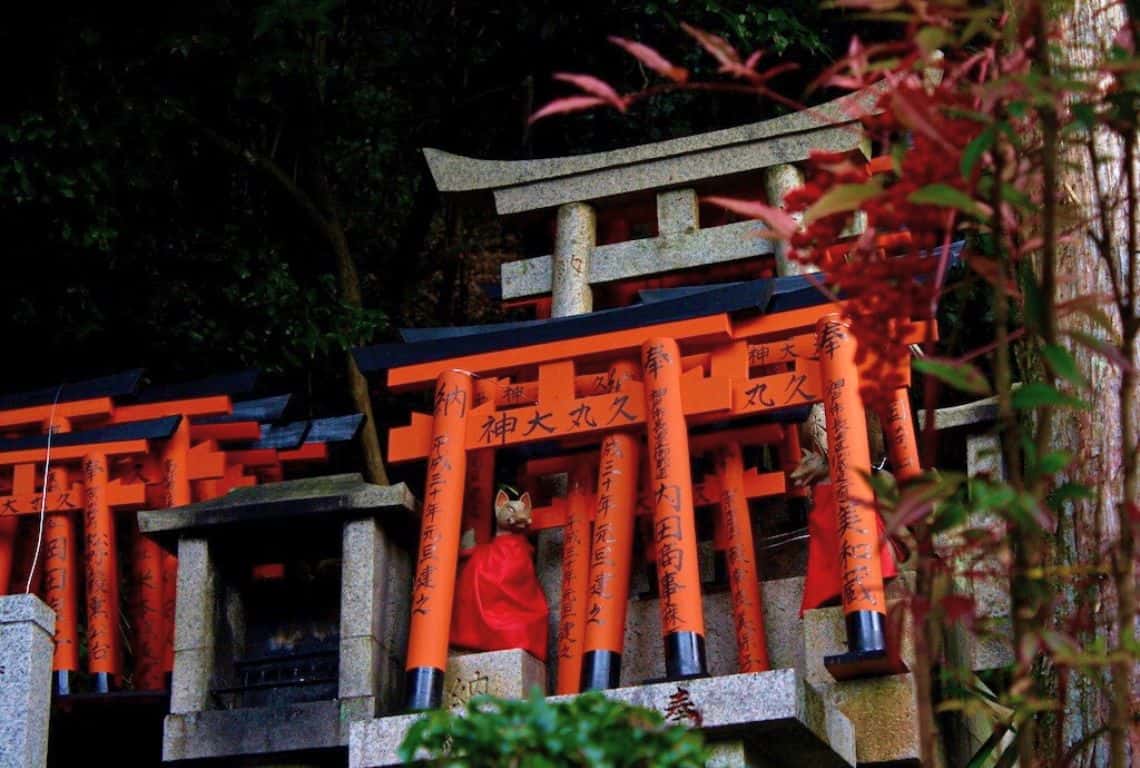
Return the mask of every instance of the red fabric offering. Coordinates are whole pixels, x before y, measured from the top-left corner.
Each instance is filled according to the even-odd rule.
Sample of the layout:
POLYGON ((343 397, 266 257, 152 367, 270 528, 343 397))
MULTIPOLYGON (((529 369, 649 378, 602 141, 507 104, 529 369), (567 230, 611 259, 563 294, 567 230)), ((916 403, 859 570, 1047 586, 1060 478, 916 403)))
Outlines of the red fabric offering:
POLYGON ((522 648, 542 661, 546 661, 549 610, 533 566, 531 546, 523 534, 506 534, 497 536, 489 542, 476 545, 460 568, 457 580, 450 636, 451 645, 473 650, 488 651, 522 648))
MULTIPOLYGON (((842 576, 839 562, 840 542, 838 530, 838 512, 831 483, 817 483, 812 490, 813 506, 808 516, 809 544, 807 574, 801 608, 801 617, 804 611, 839 601, 842 587, 842 576)), ((880 554, 884 583, 897 575, 897 567, 893 551, 886 537, 883 522, 877 514, 876 519, 880 541, 880 554)))

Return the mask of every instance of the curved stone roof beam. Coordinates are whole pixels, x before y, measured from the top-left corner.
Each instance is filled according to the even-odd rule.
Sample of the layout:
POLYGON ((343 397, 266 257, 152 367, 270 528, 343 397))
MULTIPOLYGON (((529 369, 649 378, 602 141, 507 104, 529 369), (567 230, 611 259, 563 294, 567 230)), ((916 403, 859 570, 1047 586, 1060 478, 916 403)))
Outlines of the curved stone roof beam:
POLYGON ((438 190, 445 192, 468 192, 485 190, 493 193, 499 214, 517 213, 556 206, 568 202, 595 200, 624 193, 663 188, 804 159, 812 149, 839 151, 857 148, 862 138, 856 121, 871 111, 880 89, 871 88, 801 111, 757 123, 638 146, 576 156, 516 161, 498 161, 465 157, 430 148, 423 150, 438 190))

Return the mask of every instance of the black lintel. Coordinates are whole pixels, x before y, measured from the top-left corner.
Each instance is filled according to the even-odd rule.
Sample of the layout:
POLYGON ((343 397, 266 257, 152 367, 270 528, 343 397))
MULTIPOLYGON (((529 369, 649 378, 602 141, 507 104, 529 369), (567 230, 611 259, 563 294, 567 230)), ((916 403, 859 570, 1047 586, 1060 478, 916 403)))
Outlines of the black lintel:
POLYGON ((134 369, 114 374, 83 381, 67 383, 25 392, 0 395, 0 410, 10 410, 41 405, 49 405, 55 402, 70 402, 101 397, 122 397, 132 394, 137 388, 143 373, 143 369, 134 369))
MULTIPOLYGON (((51 437, 51 447, 63 447, 143 439, 148 440, 169 438, 177 428, 182 417, 177 415, 155 419, 115 424, 96 429, 56 434, 51 437)), ((46 450, 48 443, 48 435, 34 435, 0 441, 0 452, 4 452, 42 448, 46 450)))
MULTIPOLYGON (((792 285, 803 287, 799 277, 749 281, 674 299, 600 311, 564 318, 448 329, 449 336, 405 344, 387 344, 355 349, 353 353, 362 371, 368 372, 480 353, 582 337, 731 312, 750 311, 767 311, 773 292, 787 290, 792 285)), ((817 294, 816 304, 827 301, 823 294, 817 294)))
POLYGON ((197 417, 192 420, 194 424, 211 424, 250 421, 267 422, 275 421, 282 416, 291 398, 289 394, 276 396, 233 402, 231 414, 197 417))
POLYGON ((254 389, 259 372, 255 369, 216 375, 192 381, 152 386, 147 387, 136 396, 135 403, 147 403, 224 395, 246 394, 254 389))
POLYGON ((280 425, 261 424, 261 438, 247 446, 252 449, 266 449, 289 450, 298 448, 303 443, 311 422, 306 420, 280 425))
POLYGON ((326 443, 350 441, 355 438, 363 422, 364 416, 358 413, 348 415, 315 419, 310 422, 308 431, 304 439, 304 443, 326 443))
MULTIPOLYGON (((831 299, 820 289, 826 285, 826 275, 819 273, 812 275, 798 275, 775 279, 776 284, 768 304, 764 309, 765 314, 772 314, 804 308, 827 302, 831 299)), ((644 303, 651 304, 663 301, 681 300, 711 291, 741 285, 740 282, 714 285, 688 286, 660 289, 643 289, 638 292, 639 300, 644 303)))

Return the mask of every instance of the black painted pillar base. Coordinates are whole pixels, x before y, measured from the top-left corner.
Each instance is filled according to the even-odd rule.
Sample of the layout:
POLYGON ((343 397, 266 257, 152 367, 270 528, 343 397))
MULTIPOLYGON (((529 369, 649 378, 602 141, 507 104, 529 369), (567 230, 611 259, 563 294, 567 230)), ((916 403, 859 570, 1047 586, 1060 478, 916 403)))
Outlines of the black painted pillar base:
POLYGON ((55 685, 55 694, 58 696, 66 696, 70 695, 70 671, 62 670, 56 670, 53 674, 55 685))
POLYGON ((620 687, 621 654, 612 651, 600 650, 586 652, 583 656, 580 683, 580 691, 613 689, 620 687))
POLYGON ((432 667, 419 667, 406 670, 405 682, 405 710, 410 711, 421 711, 438 709, 442 707, 442 699, 444 676, 444 670, 432 667))
POLYGON ((92 674, 94 693, 109 693, 111 690, 111 677, 110 673, 101 672, 92 674))
POLYGON ((708 676, 705 643, 704 637, 694 632, 675 632, 665 635, 665 656, 666 676, 668 680, 678 680, 708 676))
POLYGON ((897 650, 888 647, 885 629, 885 614, 873 611, 853 611, 845 615, 848 648, 848 652, 824 657, 824 666, 837 681, 898 674, 908 671, 897 650))

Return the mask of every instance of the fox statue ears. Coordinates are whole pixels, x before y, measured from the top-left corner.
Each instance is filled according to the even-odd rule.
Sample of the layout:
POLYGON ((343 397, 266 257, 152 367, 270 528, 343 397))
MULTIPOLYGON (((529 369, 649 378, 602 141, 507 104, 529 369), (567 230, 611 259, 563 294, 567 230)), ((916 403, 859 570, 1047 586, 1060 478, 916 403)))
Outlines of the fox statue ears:
MULTIPOLYGON (((507 504, 511 501, 507 494, 504 490, 500 489, 497 493, 494 500, 494 507, 497 509, 507 504)), ((518 501, 528 514, 532 508, 531 499, 528 492, 524 492, 518 501)))

